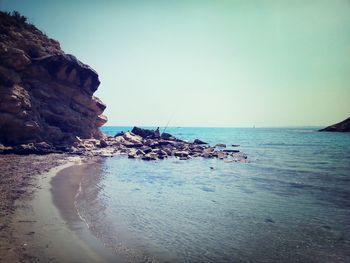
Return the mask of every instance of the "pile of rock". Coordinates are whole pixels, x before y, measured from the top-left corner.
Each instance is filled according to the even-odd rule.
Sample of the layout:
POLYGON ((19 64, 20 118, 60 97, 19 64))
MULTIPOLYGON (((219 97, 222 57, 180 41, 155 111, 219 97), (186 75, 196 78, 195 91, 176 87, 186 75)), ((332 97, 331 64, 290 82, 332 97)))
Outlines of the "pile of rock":
POLYGON ((160 134, 158 130, 151 130, 134 127, 131 132, 119 133, 113 137, 108 137, 103 140, 93 140, 95 139, 82 140, 73 147, 72 153, 87 155, 109 156, 122 155, 126 155, 130 158, 135 158, 148 161, 162 159, 173 156, 178 158, 181 160, 185 160, 197 157, 226 159, 229 162, 246 162, 247 156, 235 149, 226 149, 226 144, 218 144, 214 146, 211 146, 201 140, 197 139, 192 142, 181 140, 168 133, 164 133, 160 134))
MULTIPOLYGON (((7 147, 0 145, 0 153, 5 153, 28 154, 33 153, 37 154, 58 153, 67 153, 86 156, 98 156, 107 157, 119 155, 126 155, 130 158, 135 158, 149 161, 162 159, 170 157, 175 157, 181 160, 185 160, 198 157, 207 158, 214 158, 225 159, 226 162, 246 162, 247 156, 236 149, 230 148, 226 148, 226 144, 218 144, 211 146, 207 143, 198 139, 191 142, 179 139, 168 133, 164 133, 160 134, 158 130, 151 130, 134 127, 131 132, 123 132, 119 133, 113 137, 106 137, 103 139, 82 139, 77 137, 75 143, 56 146, 45 143, 32 143, 19 145, 15 147, 7 147)), ((237 145, 231 146, 236 147, 237 145)))

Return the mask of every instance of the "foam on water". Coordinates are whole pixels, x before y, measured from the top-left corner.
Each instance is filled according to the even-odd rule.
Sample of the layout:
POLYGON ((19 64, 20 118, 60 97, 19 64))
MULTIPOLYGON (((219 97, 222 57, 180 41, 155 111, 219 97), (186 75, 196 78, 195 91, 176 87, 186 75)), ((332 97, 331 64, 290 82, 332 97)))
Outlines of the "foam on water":
MULTIPOLYGON (((160 161, 148 162, 120 157, 108 158, 89 167, 81 183, 81 190, 76 200, 76 205, 81 216, 89 225, 91 231, 104 243, 133 262, 260 262, 273 261, 294 262, 298 261, 311 262, 341 262, 350 261, 350 134, 334 133, 320 133, 313 129, 239 129, 217 128, 174 128, 166 130, 178 137, 191 140, 199 138, 212 144, 221 143, 242 145, 238 148, 247 154, 249 163, 227 163, 214 159, 197 159, 182 161, 172 158, 160 161)), ((119 131, 129 129, 124 127, 106 127, 104 131, 112 135, 119 131)))

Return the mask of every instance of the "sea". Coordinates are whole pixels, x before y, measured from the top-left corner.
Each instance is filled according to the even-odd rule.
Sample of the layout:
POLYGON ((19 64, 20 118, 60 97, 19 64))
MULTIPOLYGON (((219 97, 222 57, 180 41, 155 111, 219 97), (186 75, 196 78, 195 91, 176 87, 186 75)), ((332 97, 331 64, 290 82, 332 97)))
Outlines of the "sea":
MULTIPOLYGON (((246 163, 229 163, 222 160, 196 158, 183 161, 173 157, 163 160, 145 161, 120 156, 105 158, 89 166, 81 181, 75 204, 78 212, 91 231, 104 245, 129 262, 319 262, 350 262, 350 133, 318 132, 318 127, 296 128, 198 128, 170 127, 165 131, 182 139, 191 141, 198 138, 211 144, 224 143, 229 149, 233 145, 248 156, 246 163)), ((131 130, 133 127, 102 127, 102 131, 112 136, 118 132, 131 130)))

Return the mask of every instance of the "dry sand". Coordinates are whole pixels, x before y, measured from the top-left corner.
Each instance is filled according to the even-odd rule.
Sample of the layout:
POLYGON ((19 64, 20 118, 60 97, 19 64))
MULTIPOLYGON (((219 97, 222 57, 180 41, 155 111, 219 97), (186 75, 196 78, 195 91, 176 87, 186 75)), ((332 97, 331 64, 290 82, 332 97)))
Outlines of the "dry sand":
POLYGON ((63 154, 37 155, 29 155, 23 156, 10 154, 12 155, 0 155, 0 262, 17 262, 24 259, 26 254, 25 248, 22 247, 17 235, 15 235, 16 230, 12 224, 14 214, 26 201, 29 202, 38 188, 39 180, 38 175, 46 173, 52 168, 68 162, 68 156, 63 154))

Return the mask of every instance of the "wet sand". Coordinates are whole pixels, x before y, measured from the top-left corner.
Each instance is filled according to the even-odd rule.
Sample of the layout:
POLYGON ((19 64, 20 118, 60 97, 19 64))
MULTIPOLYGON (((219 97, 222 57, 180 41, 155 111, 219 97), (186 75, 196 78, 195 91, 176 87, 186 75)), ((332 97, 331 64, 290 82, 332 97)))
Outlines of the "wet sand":
MULTIPOLYGON (((47 172, 35 176, 35 179, 30 180, 30 184, 26 183, 22 188, 18 188, 22 194, 21 198, 15 198, 12 202, 3 197, 3 203, 6 203, 8 208, 7 214, 2 215, 0 227, 1 231, 0 246, 0 262, 109 262, 116 261, 121 262, 113 251, 105 248, 102 243, 91 234, 87 226, 79 217, 74 206, 74 198, 79 186, 80 179, 84 174, 84 165, 79 157, 67 157, 61 158, 59 163, 56 163, 56 167, 47 172)), ((7 211, 2 210, 2 214, 7 211)), ((28 156, 20 158, 28 158, 28 156)))
MULTIPOLYGON (((93 236, 88 228, 88 226, 78 214, 74 202, 79 188, 79 184, 82 176, 89 175, 87 171, 91 165, 94 165, 94 160, 91 160, 87 163, 79 165, 75 165, 60 171, 57 175, 53 177, 50 183, 51 187, 52 200, 55 207, 66 224, 65 223, 66 230, 72 232, 69 234, 74 234, 74 238, 69 241, 74 243, 62 249, 63 253, 58 252, 57 257, 59 261, 84 262, 125 262, 122 258, 118 257, 111 249, 105 247, 100 240, 93 236)), ((65 240, 63 236, 57 241, 65 240)))

